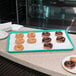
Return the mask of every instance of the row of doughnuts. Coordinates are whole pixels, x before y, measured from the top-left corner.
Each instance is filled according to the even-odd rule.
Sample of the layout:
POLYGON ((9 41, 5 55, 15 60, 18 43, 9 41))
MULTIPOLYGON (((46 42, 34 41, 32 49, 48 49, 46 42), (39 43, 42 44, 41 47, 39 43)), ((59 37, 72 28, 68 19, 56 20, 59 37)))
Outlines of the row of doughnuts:
MULTIPOLYGON (((51 42, 52 39, 50 37, 51 33, 47 32, 43 32, 42 35, 43 38, 42 41, 44 44, 44 48, 46 49, 50 49, 54 46, 53 45, 51 42)), ((63 32, 59 31, 56 31, 55 34, 55 36, 57 36, 56 40, 58 43, 62 43, 65 42, 65 37, 63 37, 63 32)))
MULTIPOLYGON (((35 35, 36 36, 34 32, 29 32, 27 35, 28 39, 27 40, 28 43, 35 43, 36 41, 35 35)), ((17 33, 16 36, 17 39, 15 41, 16 44, 23 44, 24 42, 24 38, 23 40, 24 34, 22 33, 17 33)))
MULTIPOLYGON (((65 37, 63 37, 63 32, 59 31, 56 31, 55 34, 55 36, 57 36, 56 40, 58 43, 62 43, 65 42, 65 37)), ((51 34, 48 32, 43 32, 42 35, 42 37, 49 37, 51 34)), ((48 39, 52 40, 49 38, 48 38, 48 39)), ((43 40, 45 40, 44 38, 43 40)))
MULTIPOLYGON (((30 32, 28 33, 28 38, 27 41, 28 43, 35 43, 36 42, 36 38, 35 37, 36 36, 34 32, 30 32)), ((18 33, 16 34, 16 37, 17 38, 15 42, 16 42, 16 44, 21 44, 24 43, 24 39, 23 38, 24 37, 24 34, 23 33, 18 33)), ((63 35, 63 33, 59 31, 58 31, 55 34, 58 37, 56 38, 57 42, 64 42, 65 41, 65 38, 61 36, 63 35)), ((49 39, 50 39, 51 42, 51 38, 46 38, 46 37, 49 37, 50 36, 50 33, 49 32, 44 32, 42 33, 42 36, 44 39, 43 39, 45 41, 47 40, 49 41, 49 39), (45 37, 45 38, 44 37, 45 37)))
MULTIPOLYGON (((60 31, 56 31, 55 34, 55 36, 59 37, 57 36, 62 36, 63 34, 64 33, 60 31)), ((48 37, 52 34, 48 32, 47 32, 43 32, 42 35, 44 37, 48 37)))
MULTIPOLYGON (((23 50, 24 48, 25 47, 21 44, 23 44, 25 40, 22 38, 24 38, 24 34, 22 33, 17 33, 16 36, 16 40, 15 41, 16 45, 14 46, 14 50, 19 51, 23 50)), ((26 35, 28 36, 27 42, 30 43, 36 43, 35 33, 34 32, 30 32, 26 35)))
POLYGON ((65 42, 65 37, 63 37, 63 32, 59 31, 56 31, 55 34, 55 36, 57 36, 56 40, 58 43, 62 43, 65 42))
POLYGON ((14 50, 19 51, 24 49, 24 46, 22 45, 24 42, 24 38, 23 40, 24 34, 22 33, 18 33, 17 32, 16 37, 15 43, 16 43, 14 47, 14 50))
MULTIPOLYGON (((44 43, 44 48, 46 49, 50 49, 54 46, 53 45, 51 42, 52 39, 50 37, 51 33, 47 32, 43 32, 42 35, 43 39, 42 37, 42 43, 44 43)), ((21 44, 23 44, 25 40, 24 39, 24 34, 22 33, 17 33, 16 36, 16 40, 15 41, 16 45, 14 47, 15 50, 23 50, 24 48, 25 47, 21 44)), ((27 34, 28 40, 27 38, 27 42, 31 44, 36 43, 37 39, 36 38, 35 39, 36 35, 34 32, 30 32, 27 34)), ((65 40, 65 38, 63 36, 63 32, 57 31, 55 32, 55 36, 57 36, 56 41, 61 43, 62 42, 66 41, 65 40)))
POLYGON ((27 42, 30 43, 36 43, 36 41, 37 41, 35 37, 37 35, 33 32, 30 32, 29 31, 28 36, 27 42))
POLYGON ((43 49, 52 49, 53 45, 51 42, 52 39, 48 36, 52 35, 48 32, 43 32, 42 35, 43 39, 42 37, 42 42, 44 43, 43 47, 45 48, 43 49))

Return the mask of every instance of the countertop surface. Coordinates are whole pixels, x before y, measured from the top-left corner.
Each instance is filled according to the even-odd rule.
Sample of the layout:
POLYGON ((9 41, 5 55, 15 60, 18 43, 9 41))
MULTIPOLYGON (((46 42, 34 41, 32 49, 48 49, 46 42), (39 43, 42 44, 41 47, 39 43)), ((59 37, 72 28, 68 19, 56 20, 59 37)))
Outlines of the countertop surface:
POLYGON ((62 60, 66 57, 72 55, 76 55, 76 35, 72 34, 69 34, 71 39, 72 39, 73 42, 75 46, 75 49, 71 51, 59 51, 55 52, 57 51, 51 52, 39 52, 25 53, 8 53, 6 50, 7 42, 7 38, 3 40, 0 40, 0 55, 2 55, 2 56, 7 58, 13 61, 23 65, 31 68, 45 73, 53 76, 76 76, 76 74, 74 74, 70 73, 65 70, 64 69, 61 64, 62 60))

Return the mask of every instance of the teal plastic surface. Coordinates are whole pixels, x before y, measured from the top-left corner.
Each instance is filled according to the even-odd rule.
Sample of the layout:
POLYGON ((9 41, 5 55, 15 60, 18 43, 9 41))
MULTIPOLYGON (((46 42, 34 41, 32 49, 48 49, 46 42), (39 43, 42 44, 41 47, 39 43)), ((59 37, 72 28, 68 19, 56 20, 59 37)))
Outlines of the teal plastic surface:
POLYGON ((10 53, 17 53, 30 52, 44 52, 47 51, 45 52, 50 51, 70 51, 74 49, 75 48, 73 43, 70 38, 66 30, 38 30, 34 31, 14 31, 9 33, 7 45, 7 51, 10 53), (10 35, 13 34, 19 33, 23 33, 36 32, 34 33, 41 32, 56 32, 57 31, 65 31, 65 33, 73 48, 67 49, 50 49, 38 50, 31 50, 27 51, 29 50, 19 51, 11 51, 9 50, 10 40, 10 35))

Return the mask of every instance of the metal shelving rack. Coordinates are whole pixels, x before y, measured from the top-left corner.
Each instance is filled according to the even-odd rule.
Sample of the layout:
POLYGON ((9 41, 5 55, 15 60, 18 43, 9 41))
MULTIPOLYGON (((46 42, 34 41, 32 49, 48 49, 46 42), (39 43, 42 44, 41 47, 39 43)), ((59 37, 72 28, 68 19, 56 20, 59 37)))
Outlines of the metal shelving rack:
MULTIPOLYGON (((27 25, 31 25, 29 26, 35 25, 32 27, 41 27, 42 28, 43 27, 49 29, 53 28, 54 30, 54 28, 57 29, 55 28, 59 29, 57 28, 61 29, 59 28, 66 29, 69 25, 70 27, 70 25, 72 21, 72 18, 73 20, 75 16, 76 18, 76 14, 74 12, 73 7, 76 6, 72 4, 74 3, 75 5, 74 1, 75 3, 76 1, 70 0, 37 0, 38 1, 42 2, 41 3, 37 3, 38 4, 34 3, 34 4, 43 6, 48 7, 48 16, 46 17, 45 18, 43 21, 41 19, 43 18, 39 19, 40 21, 39 22, 35 21, 38 19, 36 18, 33 22, 33 18, 35 17, 31 17, 27 14, 29 14, 28 10, 29 12, 29 6, 31 6, 30 3, 31 0, 30 0, 26 0, 26 21, 27 25), (70 1, 70 6, 69 4, 70 1), (41 25, 40 23, 41 22, 41 25)), ((35 2, 37 1, 35 0, 33 0, 31 1, 35 1, 35 2)))
MULTIPOLYGON (((0 10, 2 8, 2 11, 0 12, 0 22, 12 21, 13 23, 21 24, 29 27, 43 28, 46 29, 46 28, 49 29, 53 27, 54 28, 58 27, 61 28, 61 27, 65 27, 65 25, 69 26, 71 23, 72 22, 72 19, 76 19, 76 14, 74 13, 74 11, 73 11, 73 7, 75 7, 76 8, 76 1, 75 0, 5 0, 1 2, 0 0, 0 5, 1 5, 0 10), (41 17, 39 16, 38 18, 36 18, 37 16, 36 13, 40 12, 40 11, 44 13, 42 10, 46 10, 45 13, 47 12, 47 17, 46 17, 46 13, 45 16, 43 16, 44 18, 41 17), (31 7, 31 9, 33 9, 33 7, 31 7, 31 6, 35 5, 39 7, 36 7, 36 8, 38 11, 37 12, 34 9, 33 12, 31 12, 32 16, 31 15, 29 15, 29 9, 31 7), (33 15, 32 13, 35 11, 36 12, 34 15, 34 17, 32 17, 33 15), (5 12, 3 11, 5 9, 6 10, 5 12), (43 8, 44 6, 45 8, 43 8), (7 9, 9 9, 8 11, 7 9), (1 13, 1 12, 3 12, 3 13, 1 13), (54 26, 51 26, 54 25, 54 26), (61 26, 64 25, 64 26, 61 26), (32 1, 32 3, 31 2, 32 1), (3 9, 3 8, 5 8, 3 9), (39 10, 41 10, 39 11, 39 10), (5 13, 5 12, 7 12, 5 13), (1 14, 3 14, 1 15, 1 14), (73 4, 74 4, 74 5, 73 4), (71 9, 72 9, 72 10, 71 9), (72 11, 72 12, 71 12, 72 11), (4 14, 3 13, 4 13, 4 14), (6 13, 7 13, 7 14, 6 13), (35 15, 36 15, 36 16, 35 15), (55 25, 56 24, 56 25, 55 25)), ((76 20, 75 20, 76 21, 76 20)))
POLYGON ((15 4, 16 2, 16 16, 17 24, 20 24, 25 18, 26 20, 26 14, 25 16, 26 10, 26 6, 25 5, 26 1, 24 0, 16 0, 15 4))
POLYGON ((47 7, 45 6, 43 6, 42 1, 44 0, 26 0, 26 25, 32 26, 33 25, 35 26, 33 27, 39 28, 47 26, 46 25, 47 18, 46 17, 46 13, 47 7), (38 24, 39 25, 33 24, 33 22, 37 22, 38 24), (32 21, 33 20, 35 21, 32 21))
POLYGON ((5 21, 10 20, 9 15, 10 17, 10 11, 9 13, 10 9, 10 2, 9 4, 10 0, 0 0, 0 23, 7 22, 5 21))

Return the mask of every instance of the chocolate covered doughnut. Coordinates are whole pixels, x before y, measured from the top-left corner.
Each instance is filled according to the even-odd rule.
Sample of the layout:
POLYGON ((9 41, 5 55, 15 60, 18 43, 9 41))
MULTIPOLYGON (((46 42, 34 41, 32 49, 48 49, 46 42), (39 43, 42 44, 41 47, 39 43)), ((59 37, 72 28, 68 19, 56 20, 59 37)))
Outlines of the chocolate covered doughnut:
POLYGON ((65 42, 65 38, 61 36, 60 36, 56 38, 56 40, 58 43, 62 43, 65 42))
POLYGON ((44 37, 42 40, 43 43, 51 42, 51 38, 47 37, 44 37))
POLYGON ((56 31, 55 34, 57 36, 62 36, 63 34, 64 33, 60 31, 56 31))
POLYGON ((42 35, 42 37, 49 37, 50 35, 50 33, 48 32, 43 32, 42 35))
POLYGON ((75 67, 75 63, 71 61, 65 61, 64 63, 65 67, 68 67, 66 68, 71 69, 75 67))
POLYGON ((52 49, 53 45, 52 43, 45 43, 44 45, 44 49, 52 49))

